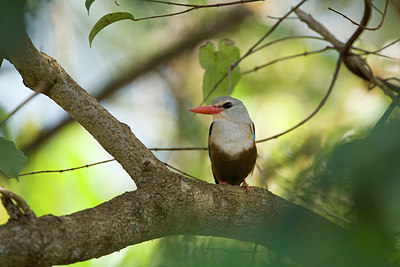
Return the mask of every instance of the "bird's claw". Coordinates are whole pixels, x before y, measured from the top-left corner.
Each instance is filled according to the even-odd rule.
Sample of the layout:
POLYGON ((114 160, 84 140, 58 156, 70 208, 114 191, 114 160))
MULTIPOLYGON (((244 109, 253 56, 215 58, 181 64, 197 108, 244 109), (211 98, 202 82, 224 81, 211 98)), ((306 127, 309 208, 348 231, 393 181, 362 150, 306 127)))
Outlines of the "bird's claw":
POLYGON ((249 187, 249 186, 245 180, 244 178, 242 185, 242 187, 246 188, 246 189, 249 193, 251 191, 249 187))

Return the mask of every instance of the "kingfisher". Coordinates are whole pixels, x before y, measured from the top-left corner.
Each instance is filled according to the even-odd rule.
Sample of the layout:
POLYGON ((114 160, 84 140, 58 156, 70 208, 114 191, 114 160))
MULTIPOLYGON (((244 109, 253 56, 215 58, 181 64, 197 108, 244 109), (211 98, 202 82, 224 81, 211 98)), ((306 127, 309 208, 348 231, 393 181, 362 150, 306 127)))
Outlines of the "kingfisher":
POLYGON ((213 121, 210 126, 209 131, 208 148, 212 171, 214 178, 216 184, 242 185, 250 193, 250 189, 245 179, 253 171, 256 161, 257 155, 257 151, 255 143, 255 128, 246 108, 240 100, 229 96, 220 96, 212 100, 211 105, 189 109, 189 111, 202 114, 209 114, 213 116, 213 121))

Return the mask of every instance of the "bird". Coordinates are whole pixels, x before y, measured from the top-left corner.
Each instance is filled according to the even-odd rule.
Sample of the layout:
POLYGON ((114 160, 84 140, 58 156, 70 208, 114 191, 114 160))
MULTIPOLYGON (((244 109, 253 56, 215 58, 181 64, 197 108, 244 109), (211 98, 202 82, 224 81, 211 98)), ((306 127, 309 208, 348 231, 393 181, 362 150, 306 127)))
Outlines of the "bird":
POLYGON ((257 157, 257 149, 255 143, 255 127, 244 104, 238 99, 228 96, 215 97, 211 102, 212 105, 189 109, 189 111, 196 113, 213 115, 213 120, 209 129, 208 148, 212 171, 214 178, 216 184, 242 185, 250 193, 250 189, 245 179, 254 169, 257 157))

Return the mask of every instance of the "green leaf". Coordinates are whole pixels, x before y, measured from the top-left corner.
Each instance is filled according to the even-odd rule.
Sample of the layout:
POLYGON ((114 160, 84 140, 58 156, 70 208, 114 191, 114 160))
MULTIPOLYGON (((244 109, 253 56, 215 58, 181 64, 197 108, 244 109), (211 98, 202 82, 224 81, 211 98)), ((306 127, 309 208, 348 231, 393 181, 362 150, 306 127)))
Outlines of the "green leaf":
POLYGON ((0 171, 9 176, 18 179, 18 175, 25 165, 27 161, 27 157, 20 151, 16 147, 14 143, 5 139, 0 136, 0 171))
POLYGON ((87 10, 89 16, 89 11, 90 7, 95 0, 86 0, 85 2, 85 6, 87 10))
POLYGON ((90 47, 92 42, 95 37, 102 29, 111 24, 117 21, 129 19, 131 20, 135 20, 133 15, 131 13, 125 12, 117 12, 113 13, 110 13, 105 15, 97 21, 95 25, 93 27, 89 35, 89 39, 90 47))
MULTIPOLYGON (((207 96, 216 84, 228 71, 230 66, 240 58, 240 54, 239 50, 230 39, 225 39, 220 41, 217 52, 213 43, 208 42, 200 48, 199 59, 200 64, 205 70, 203 78, 203 98, 207 97, 207 96)), ((213 91, 206 101, 207 104, 215 97, 223 95, 228 95, 229 91, 229 76, 227 76, 213 91)), ((233 89, 238 82, 241 76, 241 72, 239 66, 236 66, 231 72, 230 79, 231 77, 231 94, 233 89)))

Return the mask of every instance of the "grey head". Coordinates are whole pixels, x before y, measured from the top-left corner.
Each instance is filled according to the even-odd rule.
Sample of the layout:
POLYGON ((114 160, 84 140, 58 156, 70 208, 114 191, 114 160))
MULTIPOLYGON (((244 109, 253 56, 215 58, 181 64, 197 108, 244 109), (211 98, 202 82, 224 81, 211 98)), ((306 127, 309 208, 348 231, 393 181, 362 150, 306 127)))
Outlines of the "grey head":
POLYGON ((221 120, 226 120, 231 121, 237 123, 252 123, 247 110, 243 103, 239 100, 235 98, 228 96, 221 96, 213 99, 211 105, 219 107, 224 109, 218 114, 213 114, 214 121, 221 120))

